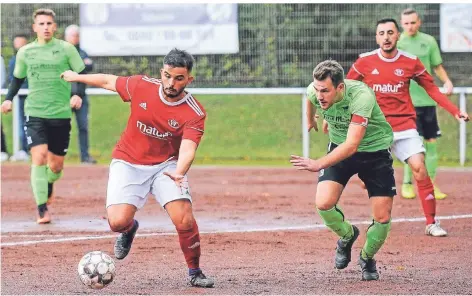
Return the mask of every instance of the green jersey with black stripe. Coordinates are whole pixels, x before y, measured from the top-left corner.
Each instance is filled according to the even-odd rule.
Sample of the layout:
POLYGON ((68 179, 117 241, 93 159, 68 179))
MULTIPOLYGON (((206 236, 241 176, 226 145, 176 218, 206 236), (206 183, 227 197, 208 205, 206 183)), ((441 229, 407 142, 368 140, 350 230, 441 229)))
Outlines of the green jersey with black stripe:
MULTIPOLYGON (((432 69, 438 65, 442 64, 442 60, 439 47, 434 37, 430 35, 420 32, 419 32, 414 36, 409 36, 403 32, 397 44, 398 48, 416 56, 417 56, 424 65, 428 72, 428 73, 432 75, 432 69)), ((410 94, 415 107, 436 106, 437 104, 427 93, 417 82, 411 79, 410 88, 410 94)))
POLYGON ((307 87, 307 97, 320 111, 324 118, 329 123, 329 135, 330 141, 338 145, 346 141, 349 126, 353 115, 357 115, 367 119, 367 126, 365 134, 358 148, 358 152, 373 152, 390 148, 393 141, 393 132, 391 126, 387 121, 378 104, 373 90, 364 83, 356 80, 344 79, 345 90, 343 99, 336 103, 326 110, 321 109, 320 105, 316 96, 313 82, 307 87))
POLYGON ((76 72, 81 72, 85 67, 84 63, 77 50, 72 44, 58 39, 52 38, 47 44, 39 44, 37 40, 24 46, 18 51, 14 72, 14 76, 18 78, 23 78, 27 77, 29 85, 29 93, 25 105, 25 114, 28 116, 57 119, 64 118, 70 118, 72 114, 70 106, 71 88, 71 84, 61 79, 60 74, 67 70, 72 70, 76 72))

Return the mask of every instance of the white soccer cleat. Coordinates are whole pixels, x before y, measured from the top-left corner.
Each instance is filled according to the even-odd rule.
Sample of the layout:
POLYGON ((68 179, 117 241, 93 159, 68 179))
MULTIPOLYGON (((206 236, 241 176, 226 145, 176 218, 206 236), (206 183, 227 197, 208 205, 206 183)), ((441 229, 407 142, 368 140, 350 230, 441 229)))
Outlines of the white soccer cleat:
POLYGON ((10 157, 10 161, 16 162, 17 161, 21 161, 25 162, 29 161, 30 158, 27 152, 23 150, 19 150, 10 157))
POLYGON ((447 236, 447 232, 442 228, 440 227, 439 222, 434 223, 436 224, 430 224, 426 226, 425 233, 427 235, 435 237, 442 237, 447 236))
POLYGON ((0 158, 1 162, 3 162, 8 161, 9 157, 7 153, 5 152, 1 152, 0 154, 0 158))

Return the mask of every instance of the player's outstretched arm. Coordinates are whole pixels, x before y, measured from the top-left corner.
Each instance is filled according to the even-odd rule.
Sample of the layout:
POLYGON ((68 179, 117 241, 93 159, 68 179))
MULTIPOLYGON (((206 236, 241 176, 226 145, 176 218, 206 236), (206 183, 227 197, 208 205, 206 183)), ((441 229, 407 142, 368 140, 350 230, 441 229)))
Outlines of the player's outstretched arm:
POLYGON ((177 167, 175 172, 165 172, 164 174, 171 178, 179 187, 184 188, 186 185, 182 183, 184 176, 190 168, 191 164, 193 163, 198 145, 194 141, 187 139, 183 139, 179 151, 179 157, 177 163, 177 167))
POLYGON ((440 92, 438 87, 434 83, 432 76, 426 71, 417 76, 414 80, 425 89, 429 96, 435 101, 443 108, 456 118, 459 121, 463 120, 467 122, 470 119, 468 114, 459 110, 459 108, 452 103, 445 95, 440 92))
POLYGON ((453 91, 453 84, 449 78, 447 73, 442 64, 440 64, 433 68, 436 75, 444 84, 445 91, 446 95, 451 95, 453 91))
POLYGON ((2 113, 7 113, 11 111, 12 109, 12 101, 14 97, 15 96, 16 96, 21 86, 25 79, 26 78, 18 78, 14 76, 13 77, 12 82, 10 83, 6 97, 4 102, 2 103, 1 108, 2 113))
POLYGON ((346 141, 341 144, 328 154, 316 160, 295 155, 291 155, 291 159, 290 161, 294 167, 295 167, 299 170, 305 170, 313 172, 317 172, 321 170, 329 167, 349 157, 354 154, 357 150, 365 134, 366 126, 357 124, 350 124, 347 135, 346 141))
POLYGON ((118 76, 107 74, 79 74, 75 72, 69 70, 62 73, 61 76, 62 79, 68 82, 78 82, 93 86, 102 88, 116 92, 116 81, 118 78, 118 76))

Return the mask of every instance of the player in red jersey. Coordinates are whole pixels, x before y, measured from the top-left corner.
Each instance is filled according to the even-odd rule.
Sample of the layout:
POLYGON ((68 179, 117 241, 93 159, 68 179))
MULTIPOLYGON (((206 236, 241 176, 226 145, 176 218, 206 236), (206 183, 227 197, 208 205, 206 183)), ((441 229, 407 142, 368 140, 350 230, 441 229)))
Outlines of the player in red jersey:
POLYGON ((193 215, 190 191, 186 175, 194 159, 198 145, 204 132, 205 111, 201 104, 189 93, 184 90, 193 80, 191 73, 194 61, 193 57, 185 51, 173 49, 165 56, 160 80, 141 75, 125 77, 103 74, 94 74, 80 75, 71 71, 66 71, 61 75, 64 80, 71 82, 80 82, 118 92, 124 102, 130 102, 131 113, 126 127, 112 154, 107 192, 107 208, 108 222, 112 231, 121 233, 116 240, 114 250, 117 259, 124 259, 129 252, 139 224, 134 218, 136 211, 146 203, 148 193, 152 193, 167 212, 176 228, 180 244, 189 269, 190 282, 193 286, 204 287, 213 287, 214 281, 203 274, 199 266, 200 250, 200 240, 198 227, 193 215))
POLYGON ((466 113, 462 112, 443 95, 435 84, 432 77, 426 70, 424 66, 417 57, 397 49, 396 45, 400 35, 397 22, 393 19, 382 19, 377 22, 376 41, 380 48, 371 52, 361 54, 348 73, 347 78, 360 80, 369 85, 374 91, 379 104, 394 132, 394 141, 392 147, 392 151, 398 159, 409 164, 413 172, 426 220, 425 234, 433 236, 446 236, 447 232, 439 226, 439 222, 435 220, 436 208, 433 185, 426 171, 423 142, 416 129, 416 113, 409 92, 410 80, 414 80, 425 89, 429 96, 450 113, 458 120, 464 119, 468 121, 469 117, 466 113))

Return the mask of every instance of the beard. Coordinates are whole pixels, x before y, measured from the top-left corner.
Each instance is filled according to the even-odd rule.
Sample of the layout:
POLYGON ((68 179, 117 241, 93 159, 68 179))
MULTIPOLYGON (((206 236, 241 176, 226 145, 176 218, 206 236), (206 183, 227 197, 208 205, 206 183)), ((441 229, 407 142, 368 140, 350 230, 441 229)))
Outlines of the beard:
POLYGON ((164 89, 164 93, 167 97, 171 98, 175 98, 181 95, 185 88, 179 89, 181 90, 171 89, 175 91, 173 92, 169 92, 169 89, 164 88, 166 89, 164 89))
POLYGON ((382 49, 384 52, 389 53, 393 52, 396 48, 396 46, 392 46, 391 48, 387 49, 382 49))

